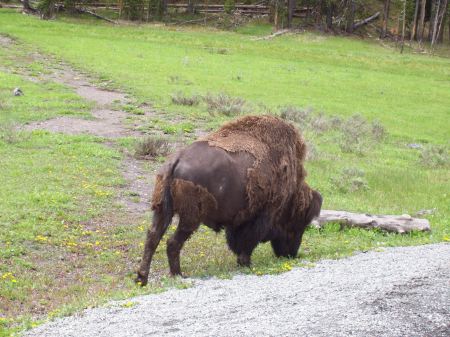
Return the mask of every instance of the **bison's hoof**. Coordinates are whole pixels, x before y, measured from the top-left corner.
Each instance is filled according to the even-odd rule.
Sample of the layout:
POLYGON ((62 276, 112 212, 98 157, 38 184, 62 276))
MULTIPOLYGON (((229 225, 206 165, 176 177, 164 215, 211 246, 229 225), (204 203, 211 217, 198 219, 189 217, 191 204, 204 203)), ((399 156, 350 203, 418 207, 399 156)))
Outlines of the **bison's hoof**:
POLYGON ((250 267, 251 264, 250 257, 246 255, 240 255, 239 257, 238 255, 237 262, 239 266, 247 267, 250 267))
POLYGON ((172 277, 178 277, 185 278, 181 272, 182 271, 178 271, 172 272, 171 270, 170 275, 172 277))
POLYGON ((147 285, 148 281, 148 276, 144 275, 140 272, 138 270, 137 275, 137 276, 135 280, 135 283, 143 287, 143 286, 147 285))

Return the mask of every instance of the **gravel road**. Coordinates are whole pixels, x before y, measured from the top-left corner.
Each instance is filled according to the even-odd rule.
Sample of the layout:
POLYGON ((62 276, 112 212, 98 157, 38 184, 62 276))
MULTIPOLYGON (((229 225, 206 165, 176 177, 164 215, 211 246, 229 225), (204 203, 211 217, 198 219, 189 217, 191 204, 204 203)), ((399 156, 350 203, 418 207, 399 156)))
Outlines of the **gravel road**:
POLYGON ((105 307, 87 310, 75 316, 57 320, 29 331, 25 336, 97 336, 284 336, 409 336, 450 336, 450 244, 437 244, 414 247, 389 248, 382 252, 361 253, 346 259, 321 261, 313 268, 299 268, 280 275, 256 276, 237 276, 230 280, 195 280, 192 288, 181 290, 171 290, 161 294, 143 296, 132 299, 135 305, 131 307, 123 307, 119 301, 105 307))

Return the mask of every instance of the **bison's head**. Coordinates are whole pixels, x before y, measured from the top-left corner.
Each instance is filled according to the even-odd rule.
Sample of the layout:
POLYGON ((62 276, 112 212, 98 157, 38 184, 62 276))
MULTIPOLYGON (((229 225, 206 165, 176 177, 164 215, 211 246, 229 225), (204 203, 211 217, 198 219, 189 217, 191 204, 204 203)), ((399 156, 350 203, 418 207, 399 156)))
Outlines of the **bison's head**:
POLYGON ((302 215, 303 217, 302 221, 305 226, 309 225, 315 217, 319 216, 321 209, 323 199, 321 195, 318 191, 314 190, 311 190, 312 198, 307 209, 306 208, 302 215))
POLYGON ((299 249, 304 231, 308 225, 312 222, 312 220, 320 214, 322 203, 322 197, 320 193, 311 189, 305 184, 301 192, 304 197, 308 196, 309 200, 308 206, 295 215, 295 219, 291 219, 290 225, 285 232, 281 231, 278 236, 271 240, 272 247, 276 256, 296 257, 299 249))

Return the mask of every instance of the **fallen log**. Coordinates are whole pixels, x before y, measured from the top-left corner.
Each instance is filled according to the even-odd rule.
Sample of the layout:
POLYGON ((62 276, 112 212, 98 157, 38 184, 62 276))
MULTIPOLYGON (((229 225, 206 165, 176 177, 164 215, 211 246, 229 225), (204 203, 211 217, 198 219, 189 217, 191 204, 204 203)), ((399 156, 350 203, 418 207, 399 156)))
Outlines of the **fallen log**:
POLYGON ((117 22, 115 21, 100 15, 99 15, 96 13, 84 8, 76 8, 76 9, 79 13, 83 13, 88 14, 102 20, 104 20, 113 24, 117 24, 117 22))
POLYGON ((429 221, 425 219, 414 218, 407 214, 401 215, 377 215, 354 213, 344 211, 322 210, 319 217, 314 220, 311 225, 317 228, 321 228, 328 223, 337 223, 341 225, 341 229, 345 227, 355 227, 367 229, 377 228, 388 232, 399 233, 408 233, 412 231, 431 231, 429 221))
POLYGON ((369 23, 374 20, 375 20, 379 17, 380 13, 381 12, 376 12, 376 13, 369 17, 365 19, 355 23, 353 26, 353 30, 355 30, 360 27, 369 23))
POLYGON ((284 30, 280 30, 272 34, 262 37, 254 39, 254 41, 263 40, 268 40, 273 38, 287 33, 292 32, 292 30, 288 29, 282 29, 284 30))

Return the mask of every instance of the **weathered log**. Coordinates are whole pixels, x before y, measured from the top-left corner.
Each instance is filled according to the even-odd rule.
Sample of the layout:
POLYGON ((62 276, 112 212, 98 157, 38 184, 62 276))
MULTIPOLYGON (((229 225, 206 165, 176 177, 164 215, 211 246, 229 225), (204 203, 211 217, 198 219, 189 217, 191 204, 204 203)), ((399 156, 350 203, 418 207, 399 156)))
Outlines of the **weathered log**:
POLYGON ((326 223, 337 223, 341 225, 341 228, 348 227, 357 227, 367 229, 377 228, 388 232, 401 233, 408 233, 412 231, 431 231, 429 221, 425 219, 414 218, 407 214, 400 215, 377 215, 354 213, 344 211, 322 210, 319 217, 314 220, 311 225, 321 229, 326 223))
POLYGON ((360 27, 369 23, 374 20, 375 20, 379 17, 380 13, 381 12, 376 12, 376 13, 369 17, 365 19, 355 23, 353 26, 353 30, 355 30, 360 27))
POLYGON ((117 22, 115 21, 100 15, 87 9, 83 8, 77 8, 76 10, 80 13, 88 14, 102 20, 104 20, 108 22, 113 24, 117 24, 117 22))
POLYGON ((290 32, 293 32, 293 30, 289 29, 282 29, 272 34, 262 37, 254 39, 254 41, 263 40, 268 40, 278 36, 283 35, 290 32))

